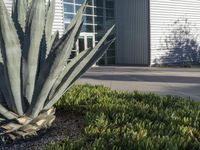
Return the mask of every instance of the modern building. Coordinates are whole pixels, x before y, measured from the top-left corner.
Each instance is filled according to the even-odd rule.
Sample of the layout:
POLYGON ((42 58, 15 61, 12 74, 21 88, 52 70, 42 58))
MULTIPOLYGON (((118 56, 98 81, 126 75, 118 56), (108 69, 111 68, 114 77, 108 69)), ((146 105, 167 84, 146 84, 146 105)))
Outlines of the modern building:
MULTIPOLYGON (((81 34, 74 49, 72 56, 77 54, 87 48, 95 45, 110 26, 115 23, 116 25, 116 42, 111 47, 105 55, 98 63, 100 65, 129 65, 150 66, 156 64, 172 64, 195 63, 199 63, 199 51, 200 39, 199 35, 200 31, 200 0, 89 0, 88 6, 84 15, 84 23, 81 34)), ((62 34, 65 28, 70 22, 83 2, 85 0, 56 0, 56 10, 54 24, 54 31, 58 30, 62 34)), ((12 4, 12 0, 4 0, 9 10, 11 10, 12 4)))

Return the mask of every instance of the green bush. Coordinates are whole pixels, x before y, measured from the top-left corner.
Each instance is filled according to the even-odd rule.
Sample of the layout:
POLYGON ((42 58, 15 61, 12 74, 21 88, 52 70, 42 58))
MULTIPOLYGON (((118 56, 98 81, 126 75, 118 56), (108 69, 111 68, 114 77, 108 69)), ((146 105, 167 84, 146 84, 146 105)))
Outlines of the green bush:
POLYGON ((73 140, 67 140, 64 142, 49 146, 47 149, 57 150, 61 149, 72 150, 147 150, 196 150, 200 149, 200 104, 192 101, 170 96, 163 97, 153 94, 141 94, 137 92, 133 93, 113 91, 102 86, 78 85, 73 87, 70 91, 66 93, 56 105, 57 109, 62 109, 66 111, 79 112, 83 113, 85 116, 85 123, 86 125, 81 139, 73 140))

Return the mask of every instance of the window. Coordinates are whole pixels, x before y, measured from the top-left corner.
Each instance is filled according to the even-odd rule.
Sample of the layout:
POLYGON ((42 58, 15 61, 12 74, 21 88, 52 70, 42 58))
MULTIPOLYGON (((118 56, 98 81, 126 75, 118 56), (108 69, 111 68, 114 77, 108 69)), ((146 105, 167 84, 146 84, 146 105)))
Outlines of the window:
POLYGON ((64 2, 73 3, 74 3, 74 0, 64 0, 64 2))
POLYGON ((99 25, 95 26, 95 28, 96 32, 100 32, 104 30, 104 29, 103 25, 99 25))
POLYGON ((114 1, 112 0, 106 0, 106 8, 114 8, 114 1))
POLYGON ((76 5, 76 13, 80 8, 81 6, 80 5, 76 5))
POLYGON ((79 4, 83 4, 84 0, 75 0, 75 3, 79 4))
POLYGON ((93 14, 92 7, 87 7, 85 13, 88 14, 92 15, 93 14))
POLYGON ((64 14, 64 22, 66 23, 70 23, 74 16, 73 14, 64 14))
POLYGON ((68 27, 69 23, 65 23, 65 29, 68 27))
POLYGON ((88 0, 88 5, 93 5, 92 0, 88 0))
POLYGON ((88 23, 93 24, 93 17, 91 16, 84 16, 83 19, 84 19, 84 23, 88 23))
POLYGON ((103 7, 103 0, 94 0, 94 5, 98 7, 103 7))
POLYGON ((104 21, 103 17, 95 17, 95 24, 103 24, 104 23, 103 19, 104 21))
POLYGON ((93 29, 93 25, 83 25, 82 30, 82 32, 94 32, 93 29))
POLYGON ((95 8, 95 15, 99 16, 103 16, 103 9, 101 8, 95 8))
POLYGON ((74 5, 70 4, 64 4, 64 12, 67 12, 74 13, 74 5))
POLYGON ((106 17, 114 17, 114 13, 113 9, 107 9, 106 12, 106 17))

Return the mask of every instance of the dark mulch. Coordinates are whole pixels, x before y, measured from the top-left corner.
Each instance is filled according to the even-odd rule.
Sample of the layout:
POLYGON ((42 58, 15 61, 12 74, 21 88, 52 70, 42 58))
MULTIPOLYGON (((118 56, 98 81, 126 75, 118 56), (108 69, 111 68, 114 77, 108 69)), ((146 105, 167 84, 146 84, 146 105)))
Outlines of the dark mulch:
POLYGON ((0 150, 23 150, 42 149, 46 145, 64 141, 66 138, 75 139, 81 136, 81 132, 84 127, 84 122, 83 115, 70 113, 62 112, 57 112, 56 119, 51 128, 44 132, 40 133, 40 135, 31 139, 27 140, 19 141, 15 143, 7 145, 0 145, 0 150))

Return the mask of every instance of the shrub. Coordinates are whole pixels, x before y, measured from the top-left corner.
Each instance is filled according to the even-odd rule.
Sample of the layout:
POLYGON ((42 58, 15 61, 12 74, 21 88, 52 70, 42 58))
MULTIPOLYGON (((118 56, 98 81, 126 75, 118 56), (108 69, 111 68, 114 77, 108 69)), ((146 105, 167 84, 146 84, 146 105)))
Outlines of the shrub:
POLYGON ((142 94, 137 92, 133 93, 113 91, 102 86, 76 85, 69 92, 65 94, 56 106, 58 109, 62 109, 66 111, 81 112, 85 114, 85 121, 86 125, 81 139, 75 140, 67 140, 64 142, 49 146, 47 149, 57 150, 61 149, 74 150, 78 149, 89 150, 105 150, 109 149, 120 150, 158 150, 162 149, 171 150, 196 150, 200 149, 200 104, 192 101, 181 98, 169 96, 162 97, 154 94, 142 94))

